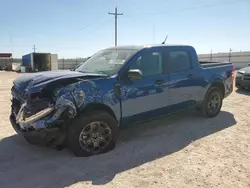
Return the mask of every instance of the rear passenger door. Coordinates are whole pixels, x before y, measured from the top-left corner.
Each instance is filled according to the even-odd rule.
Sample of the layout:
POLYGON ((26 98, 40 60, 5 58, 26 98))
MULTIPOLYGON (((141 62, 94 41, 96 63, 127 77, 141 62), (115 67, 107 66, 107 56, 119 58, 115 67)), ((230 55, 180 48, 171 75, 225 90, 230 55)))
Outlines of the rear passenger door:
POLYGON ((181 48, 168 49, 165 54, 166 60, 166 71, 168 72, 170 81, 169 83, 168 98, 168 102, 169 106, 175 110, 180 110, 195 104, 196 102, 196 98, 198 90, 198 87, 196 83, 196 77, 192 61, 191 55, 188 49, 183 48, 179 47, 181 48))

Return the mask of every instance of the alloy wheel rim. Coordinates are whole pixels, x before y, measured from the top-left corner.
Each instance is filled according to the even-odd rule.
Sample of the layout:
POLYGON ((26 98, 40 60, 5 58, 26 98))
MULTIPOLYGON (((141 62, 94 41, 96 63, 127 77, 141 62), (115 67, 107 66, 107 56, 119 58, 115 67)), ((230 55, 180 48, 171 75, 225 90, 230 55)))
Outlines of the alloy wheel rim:
POLYGON ((210 97, 208 102, 207 105, 208 112, 212 114, 217 113, 218 109, 219 110, 221 103, 221 98, 219 94, 220 93, 214 92, 210 97))
POLYGON ((98 153, 102 151, 107 148, 111 141, 112 137, 111 130, 109 126, 106 123, 98 121, 96 121, 90 123, 83 128, 79 136, 79 143, 82 149, 87 152, 94 153, 98 153))

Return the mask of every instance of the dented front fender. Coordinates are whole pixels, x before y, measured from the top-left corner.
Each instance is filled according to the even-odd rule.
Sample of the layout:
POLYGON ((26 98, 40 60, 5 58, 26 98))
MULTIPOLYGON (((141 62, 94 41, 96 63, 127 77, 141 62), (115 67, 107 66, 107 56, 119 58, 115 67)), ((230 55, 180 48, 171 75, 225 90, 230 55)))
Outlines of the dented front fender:
POLYGON ((22 129, 26 129, 32 127, 36 129, 47 128, 52 127, 58 124, 58 122, 62 123, 73 119, 89 104, 95 103, 99 103, 104 104, 110 107, 119 120, 120 108, 119 98, 115 94, 112 86, 114 85, 111 81, 109 85, 103 85, 102 80, 104 79, 100 79, 97 83, 91 80, 80 80, 65 87, 59 88, 54 95, 55 96, 53 105, 52 103, 47 109, 42 110, 39 112, 27 118, 24 117, 22 111, 22 107, 19 112, 19 118, 17 115, 17 121, 20 125, 22 129), (20 118, 20 113, 22 115, 20 118))

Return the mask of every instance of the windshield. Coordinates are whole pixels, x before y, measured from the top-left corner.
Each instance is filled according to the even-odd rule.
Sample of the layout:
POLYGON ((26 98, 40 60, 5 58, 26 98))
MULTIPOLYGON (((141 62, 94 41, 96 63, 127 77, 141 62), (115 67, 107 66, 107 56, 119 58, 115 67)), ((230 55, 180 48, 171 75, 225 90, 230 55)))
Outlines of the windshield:
POLYGON ((95 54, 84 63, 75 70, 79 72, 96 73, 100 73, 105 74, 110 76, 116 74, 120 69, 123 66, 124 62, 137 52, 137 50, 133 49, 104 49, 106 50, 102 50, 95 54))

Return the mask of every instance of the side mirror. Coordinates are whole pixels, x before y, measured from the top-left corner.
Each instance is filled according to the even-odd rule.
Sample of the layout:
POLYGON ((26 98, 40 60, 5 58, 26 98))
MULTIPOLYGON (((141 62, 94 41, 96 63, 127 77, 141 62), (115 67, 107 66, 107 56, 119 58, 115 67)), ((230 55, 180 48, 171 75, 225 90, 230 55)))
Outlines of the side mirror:
POLYGON ((142 79, 142 72, 138 69, 130 69, 128 72, 128 78, 132 80, 137 80, 142 79))

